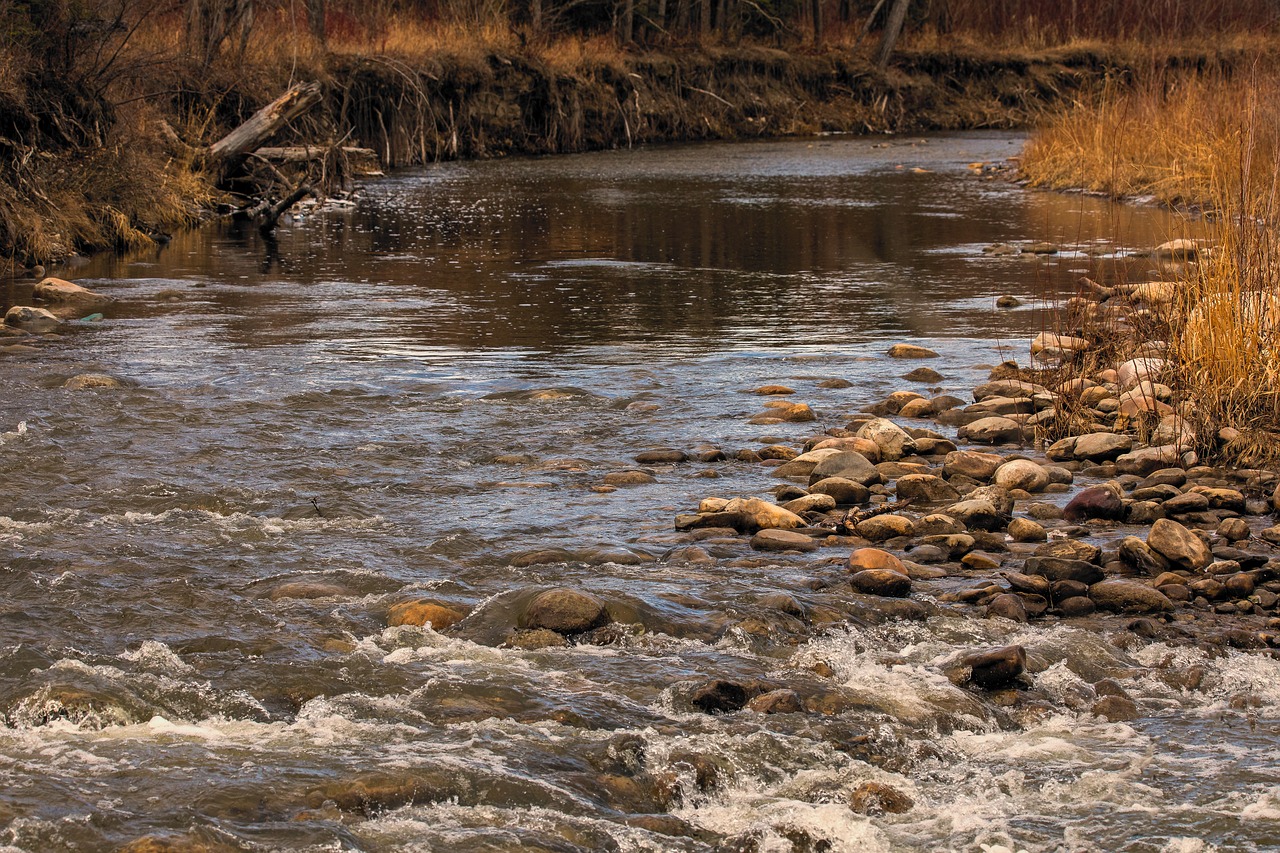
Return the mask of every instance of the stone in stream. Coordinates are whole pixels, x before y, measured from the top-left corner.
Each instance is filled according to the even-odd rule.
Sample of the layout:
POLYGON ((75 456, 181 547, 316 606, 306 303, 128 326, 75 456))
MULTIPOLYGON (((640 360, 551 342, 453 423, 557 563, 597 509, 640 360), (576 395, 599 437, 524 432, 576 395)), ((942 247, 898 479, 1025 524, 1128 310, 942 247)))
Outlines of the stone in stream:
POLYGON ((1170 611, 1174 609, 1172 602, 1161 592, 1139 582, 1117 578, 1105 580, 1092 584, 1089 589, 1089 597, 1100 609, 1130 613, 1145 613, 1170 611))
POLYGON ((563 634, 581 633, 609 622, 608 611, 603 601, 591 594, 567 588, 554 588, 541 593, 529 603, 522 617, 520 628, 543 628, 563 634))
POLYGON ((779 401, 777 405, 770 406, 763 412, 751 418, 748 423, 763 425, 782 423, 797 423, 810 422, 816 420, 816 415, 808 404, 802 403, 789 404, 779 401))
POLYGON ((1179 523, 1166 518, 1157 520, 1149 532, 1146 544, 1153 551, 1161 555, 1174 564, 1192 570, 1199 570, 1208 566, 1213 558, 1209 548, 1200 537, 1179 523))
POLYGON ((807 553, 818 550, 818 542, 808 535, 791 530, 779 529, 762 529, 753 536, 750 541, 750 547, 760 551, 781 552, 794 551, 807 553))
POLYGON ((945 511, 945 515, 950 517, 968 529, 994 531, 1002 529, 1007 523, 1008 519, 1006 515, 1002 514, 990 500, 982 499, 968 499, 956 503, 948 507, 945 511))
MULTIPOLYGON (((827 478, 836 477, 856 482, 866 486, 874 485, 881 482, 882 476, 875 466, 862 454, 855 451, 843 450, 826 456, 817 462, 808 475, 811 486, 827 478)), ((777 471, 774 476, 781 476, 777 471)))
POLYGON ((688 694, 688 702, 704 713, 713 715, 730 713, 743 709, 751 697, 746 687, 737 683, 721 679, 714 679, 699 685, 688 694))
POLYGON ((837 503, 834 497, 826 494, 820 493, 816 494, 806 494, 787 501, 781 506, 789 511, 798 514, 809 512, 826 512, 836 508, 837 503))
POLYGON ((670 448, 657 448, 640 452, 634 457, 634 461, 641 465, 656 464, 674 464, 683 462, 688 460, 688 454, 681 450, 670 448))
POLYGON ((988 444, 1021 443, 1023 439, 1023 432, 1022 427, 1018 422, 1005 417, 995 416, 982 418, 960 427, 958 433, 959 439, 980 443, 988 444))
POLYGON ((823 494, 828 495, 834 499, 837 505, 849 506, 865 503, 870 499, 870 492, 868 487, 853 480, 841 477, 827 477, 810 485, 810 494, 823 494))
POLYGON ((915 445, 912 436, 892 421, 882 418, 877 418, 863 424, 857 433, 857 437, 868 439, 874 442, 880 450, 882 461, 894 461, 915 450, 915 445))
POLYGON ((856 525, 856 532, 864 538, 874 542, 879 542, 898 537, 909 537, 915 533, 915 523, 910 519, 904 516, 893 514, 885 514, 865 519, 856 525))
POLYGON ((1147 544, 1137 537, 1129 536, 1121 540, 1118 549, 1119 558, 1133 568, 1150 576, 1161 576, 1167 573, 1171 564, 1160 554, 1152 550, 1147 544))
POLYGON ((100 373, 86 373, 73 376, 63 383, 62 388, 70 390, 105 389, 118 389, 124 387, 125 383, 114 377, 100 373))
POLYGON ((752 389, 750 393, 763 396, 768 396, 789 395, 795 393, 794 389, 787 386, 776 384, 769 384, 752 389))
POLYGON ((1064 358, 1072 356, 1089 348, 1089 342, 1082 338, 1045 332, 1042 332, 1031 341, 1031 352, 1033 356, 1040 356, 1054 358, 1064 358))
POLYGON ((1005 461, 1004 457, 996 454, 965 450, 958 450, 947 454, 943 461, 942 474, 949 479, 959 475, 981 482, 989 482, 1005 461))
POLYGON ((1097 605, 1088 596, 1071 596, 1062 599, 1058 604, 1059 611, 1066 617, 1080 617, 1090 615, 1096 611, 1097 605))
POLYGON ((617 486, 629 486, 654 484, 658 481, 650 472, 638 470, 612 471, 603 476, 603 484, 617 486))
POLYGON ((960 658, 959 663, 970 670, 967 678, 962 678, 962 683, 972 684, 985 689, 993 689, 1005 687, 1015 684, 1026 668, 1027 659, 1024 647, 1017 644, 969 654, 960 658))
POLYGON ((561 647, 568 645, 565 636, 557 632, 543 628, 522 630, 518 629, 509 633, 504 642, 505 647, 530 651, 534 651, 546 648, 561 647))
POLYGON ((1104 576, 1101 567, 1089 562, 1076 559, 1053 557, 1031 557, 1026 560, 1023 567, 1026 574, 1041 576, 1052 582, 1067 580, 1087 584, 1098 583, 1104 576))
POLYGON ((421 600, 398 602, 388 609, 387 619, 388 625, 393 627, 402 625, 419 626, 429 626, 436 631, 442 631, 462 620, 465 615, 459 611, 431 601, 421 600))
POLYGON ((856 572, 862 570, 888 570, 904 576, 908 576, 908 571, 902 561, 894 555, 882 549, 868 547, 854 550, 849 556, 847 565, 850 572, 856 572))
POLYGON ((41 281, 34 286, 33 293, 36 299, 53 305, 52 313, 62 318, 80 317, 102 311, 113 302, 111 298, 82 286, 58 278, 50 277, 41 281))
POLYGON ((1111 520, 1124 520, 1126 509, 1123 500, 1114 488, 1107 486, 1096 486, 1084 489, 1072 498, 1064 509, 1064 518, 1074 523, 1092 519, 1111 520))
POLYGON ((888 569, 866 569, 855 573, 851 576, 851 584, 855 591, 870 595, 892 598, 906 598, 911 592, 911 579, 905 575, 888 569))
POLYGON ((998 617, 1021 623, 1028 622, 1027 609, 1022 600, 1017 594, 1005 593, 996 596, 987 606, 986 613, 987 618, 998 617))
POLYGON ((1098 432, 1076 437, 1073 448, 1073 458, 1094 462, 1112 461, 1131 450, 1133 441, 1130 436, 1116 433, 1098 432))
POLYGON ((892 358, 903 359, 936 358, 939 354, 935 351, 918 345, 902 343, 897 343, 890 347, 887 354, 892 358))
POLYGON ((1036 492, 1043 491, 1049 484, 1050 478, 1044 467, 1030 460, 1011 460, 1001 465, 994 474, 994 480, 996 484, 1008 490, 1021 489, 1027 492, 1036 492))
POLYGON ((309 790, 305 796, 306 805, 315 810, 331 802, 340 810, 359 813, 367 817, 372 817, 406 805, 456 799, 468 795, 466 783, 462 776, 450 770, 407 769, 403 770, 369 771, 350 778, 327 782, 309 790))
POLYGON ((957 500, 960 496, 956 489, 941 477, 930 474, 908 474, 897 479, 895 486, 896 495, 899 500, 909 500, 919 503, 938 503, 957 500))
POLYGON ((746 706, 749 710, 764 714, 789 713, 796 713, 803 710, 803 704, 795 691, 788 689, 777 689, 762 694, 751 699, 746 706))
POLYGON ((60 326, 62 321, 55 315, 46 309, 28 306, 13 306, 6 313, 4 317, 4 324, 11 327, 34 333, 42 333, 52 331, 60 326))
POLYGON ((1008 534, 1016 542, 1043 542, 1047 540, 1047 533, 1044 527, 1035 521, 1019 517, 1011 519, 1007 527, 1008 534))
POLYGON ((861 783, 850 792, 849 804, 851 810, 859 814, 873 816, 886 813, 893 814, 902 814, 910 811, 914 806, 914 801, 906 794, 884 783, 871 781, 861 783))
POLYGON ((937 371, 928 367, 919 367, 902 376, 902 378, 908 381, 924 383, 936 383, 942 381, 945 377, 937 371))

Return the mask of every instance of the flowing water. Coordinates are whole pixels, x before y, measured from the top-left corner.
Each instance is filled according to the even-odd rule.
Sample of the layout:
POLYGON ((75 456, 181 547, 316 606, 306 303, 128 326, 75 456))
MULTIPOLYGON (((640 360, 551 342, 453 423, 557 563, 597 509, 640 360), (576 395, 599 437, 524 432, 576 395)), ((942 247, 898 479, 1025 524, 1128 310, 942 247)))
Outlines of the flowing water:
POLYGON ((1025 624, 976 619, 918 592, 928 619, 890 619, 842 583, 841 549, 776 558, 751 551, 743 538, 678 535, 672 520, 706 496, 766 495, 777 481, 735 451, 817 435, 896 389, 927 390, 899 377, 916 364, 886 358, 888 344, 908 340, 940 350, 938 391, 964 396, 1002 358, 1026 358, 1027 338, 1045 326, 1044 301, 1070 292, 1077 274, 1113 275, 1126 251, 1176 236, 1183 226, 1159 211, 1028 190, 975 175, 965 164, 1015 155, 1019 137, 975 134, 917 140, 840 138, 674 148, 438 166, 369 183, 355 206, 296 218, 266 242, 252 228, 212 227, 179 237, 152 258, 97 261, 68 275, 119 300, 106 319, 1 355, 0 624, 0 843, 25 851, 109 849, 144 835, 191 849, 510 851, 1265 850, 1280 845, 1280 779, 1275 772, 1280 664, 1268 657, 1143 641, 1106 620, 1025 624), (549 585, 585 589, 605 599, 617 623, 582 644, 527 650, 502 646, 524 602, 549 585), (943 673, 955 652, 1015 642, 1028 648, 1033 672, 1024 690, 989 693, 956 688, 943 673), (689 687, 716 678, 794 689, 806 704, 800 713, 704 715, 688 703, 689 687), (741 391, 782 382, 818 412, 816 424, 750 425, 763 400, 741 391), (424 597, 471 613, 450 631, 387 624, 389 606, 424 597), (1141 710, 1133 722, 1109 722, 1088 712, 1101 680, 1114 679, 1141 710), (854 812, 849 791, 882 782, 914 802, 905 813, 854 812), (636 466, 640 450, 705 446, 726 450, 728 461, 636 466), (992 242, 1044 240, 1064 246, 1057 256, 983 255, 992 242), (122 379, 122 388, 63 389, 66 379, 90 371, 122 379), (606 488, 605 474, 640 467, 657 482, 606 488), (996 309, 1001 294, 1019 296, 1022 308, 996 309))

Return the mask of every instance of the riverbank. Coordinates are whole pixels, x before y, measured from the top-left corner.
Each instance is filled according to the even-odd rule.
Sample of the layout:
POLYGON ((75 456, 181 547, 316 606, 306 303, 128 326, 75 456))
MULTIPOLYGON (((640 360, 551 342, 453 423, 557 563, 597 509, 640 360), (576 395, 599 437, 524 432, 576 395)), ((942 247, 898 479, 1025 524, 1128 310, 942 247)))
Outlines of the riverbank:
MULTIPOLYGON (((114 106, 99 97, 96 111, 110 116, 97 134, 38 133, 2 164, 7 183, 0 253, 13 259, 11 270, 54 262, 73 252, 137 249, 208 216, 219 201, 235 201, 216 189, 203 155, 205 148, 299 78, 320 81, 325 94, 317 108, 293 123, 277 144, 307 144, 327 152, 310 165, 308 179, 334 188, 351 176, 342 148, 357 145, 373 149, 385 168, 449 159, 559 153, 693 140, 749 138, 823 133, 893 133, 1025 126, 1116 81, 1141 81, 1166 72, 1232 75, 1256 60, 1257 50, 1238 44, 1201 50, 1084 44, 1040 51, 954 48, 902 50, 885 72, 846 49, 800 54, 762 47, 690 48, 670 53, 530 47, 484 51, 443 49, 427 56, 332 53, 272 57, 272 62, 229 70, 167 68, 162 84, 181 94, 126 98, 114 106)), ((85 106, 68 93, 49 100, 34 88, 11 101, 4 124, 41 127, 40 102, 59 127, 85 121, 85 106)), ((281 174, 258 163, 259 183, 269 193, 285 195, 281 174)))

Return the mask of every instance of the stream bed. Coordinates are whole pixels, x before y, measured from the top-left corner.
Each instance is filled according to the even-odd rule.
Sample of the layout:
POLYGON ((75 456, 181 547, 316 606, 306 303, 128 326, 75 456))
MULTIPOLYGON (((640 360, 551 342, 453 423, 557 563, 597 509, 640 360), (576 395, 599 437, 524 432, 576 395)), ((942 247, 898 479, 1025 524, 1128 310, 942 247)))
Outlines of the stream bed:
POLYGON ((227 223, 180 235, 154 256, 97 260, 62 275, 117 299, 106 318, 0 355, 0 440, 7 466, 0 503, 0 849, 554 851, 1249 851, 1280 846, 1280 663, 1266 655, 1142 639, 1115 617, 1014 623, 947 606, 921 586, 925 618, 896 618, 849 590, 841 547, 781 556, 752 551, 746 540, 677 532, 673 520, 707 496, 766 496, 780 482, 739 450, 802 444, 900 389, 968 398, 997 362, 1028 359, 1028 344, 1082 273, 1108 280, 1146 270, 1131 253, 1182 234, 1187 225, 1161 210, 1027 190, 969 167, 1016 155, 1023 139, 999 132, 917 138, 828 137, 445 164, 369 182, 352 205, 286 221, 273 240, 227 223), (607 603, 613 624, 574 644, 519 649, 504 641, 530 597, 552 586, 588 591, 607 603), (959 651, 1021 643, 1031 662, 1025 690, 990 693, 953 685, 944 666, 959 651), (709 714, 689 702, 692 689, 718 679, 790 689, 804 701, 794 712, 709 714), (818 416, 811 423, 752 424, 763 384, 788 385, 818 416), (450 630, 387 623, 391 608, 425 599, 469 615, 450 630), (919 364, 887 357, 898 341, 931 347, 942 379, 921 384, 900 378, 919 364), (1116 723, 1089 712, 1100 683, 1119 684, 1141 713, 1116 723), (991 244, 1055 243, 1057 254, 984 254, 991 244), (690 452, 690 462, 640 464, 634 457, 657 446, 690 452), (85 372, 116 377, 120 388, 63 388, 85 372))

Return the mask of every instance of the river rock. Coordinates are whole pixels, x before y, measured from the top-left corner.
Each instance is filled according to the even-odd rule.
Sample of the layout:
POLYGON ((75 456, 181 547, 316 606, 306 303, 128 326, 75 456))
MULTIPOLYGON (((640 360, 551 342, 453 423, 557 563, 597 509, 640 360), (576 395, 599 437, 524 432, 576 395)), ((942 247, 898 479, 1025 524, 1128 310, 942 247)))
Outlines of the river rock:
POLYGON ((1042 332, 1031 341, 1031 352, 1033 356, 1059 358, 1072 356, 1089 348, 1089 342, 1082 338, 1045 332, 1042 332))
POLYGON ((849 803, 851 810, 859 814, 873 816, 886 813, 893 814, 902 814, 910 811, 914 806, 914 801, 906 794, 886 784, 873 781, 865 781, 851 791, 849 803))
POLYGON ((1117 471, 1122 474, 1133 474, 1144 477, 1156 471, 1183 464, 1183 451, 1175 445, 1160 445, 1160 446, 1141 448, 1117 457, 1115 461, 1117 471))
POLYGON ((1016 622, 1024 623, 1028 621, 1028 613, 1022 599, 1017 594, 1005 593, 996 596, 987 606, 985 615, 989 618, 1004 618, 1016 622))
POLYGON ((762 396, 781 396, 790 395, 795 393, 794 389, 784 385, 776 384, 769 384, 752 389, 750 393, 762 396))
POLYGON ((1147 543, 1134 536, 1128 536, 1121 540, 1118 549, 1119 558, 1135 569, 1149 576, 1161 576, 1167 573, 1170 566, 1169 562, 1161 555, 1148 547, 1147 543))
POLYGON ((788 713, 796 713, 803 710, 803 704, 795 691, 788 689, 777 689, 759 695, 750 700, 745 707, 755 712, 765 714, 788 713))
POLYGON ((1203 494, 1192 492, 1187 492, 1169 498, 1163 501, 1162 508, 1166 515, 1173 516, 1204 512, 1209 508, 1209 498, 1203 494))
POLYGON ((991 416, 1028 415, 1035 411, 1035 406, 1032 400, 1028 398, 989 397, 965 407, 964 412, 969 415, 991 416))
POLYGON ((860 453, 872 464, 880 462, 880 451, 878 446, 871 440, 854 436, 839 437, 825 438, 814 445, 809 451, 811 453, 823 450, 833 449, 843 451, 852 451, 860 453))
POLYGON ((1195 571, 1205 568, 1211 563, 1213 558, 1209 548, 1196 534, 1177 522, 1164 518, 1156 521, 1149 532, 1146 544, 1153 551, 1160 554, 1174 564, 1195 571))
POLYGON ((1029 399, 1039 394, 1047 393, 1048 389, 1041 385, 1017 379, 997 379, 977 386, 973 392, 974 399, 979 402, 992 397, 1015 398, 1025 398, 1029 399))
POLYGON ((887 569, 867 569, 853 573, 851 583, 855 591, 870 595, 892 598, 903 598, 909 595, 911 590, 911 579, 904 574, 887 569))
POLYGON ((581 633, 609 622, 609 614, 603 601, 591 594, 567 588, 554 588, 541 593, 530 602, 524 612, 520 628, 543 628, 563 634, 581 633))
POLYGON ((1173 611, 1173 604, 1163 593, 1144 584, 1134 581, 1116 578, 1105 580, 1092 584, 1089 588, 1089 597, 1100 609, 1130 613, 1144 613, 1173 611))
POLYGON ((865 423, 857 432, 858 437, 872 440, 881 450, 881 459, 885 461, 894 461, 915 450, 914 441, 908 433, 892 421, 882 418, 877 418, 865 423))
POLYGON ((535 629, 517 629, 512 631, 506 636, 503 645, 509 648, 519 649, 529 651, 535 651, 543 649, 567 646, 568 642, 563 634, 544 628, 535 629))
MULTIPOLYGON (((809 476, 820 462, 843 451, 835 447, 826 447, 819 449, 815 449, 792 458, 784 464, 774 468, 772 472, 774 477, 783 478, 804 478, 809 476)), ((757 457, 764 459, 756 450, 757 457)))
POLYGON ((859 536, 874 542, 879 542, 898 537, 909 537, 915 533, 915 523, 910 519, 904 516, 895 514, 884 514, 865 519, 856 525, 856 531, 859 536))
POLYGON ((954 501, 959 498, 959 494, 954 487, 941 477, 930 474, 908 474, 897 479, 895 489, 898 500, 911 500, 917 503, 938 503, 946 501, 954 501))
POLYGON ((42 333, 51 331, 61 326, 61 320, 55 315, 46 309, 28 306, 13 306, 6 313, 4 317, 4 324, 11 327, 34 333, 42 333))
POLYGON ((739 523, 729 525, 745 532, 752 532, 763 529, 791 529, 806 526, 806 522, 802 517, 779 506, 757 498, 734 498, 724 506, 721 514, 737 517, 739 523))
MULTIPOLYGON (((933 416, 937 411, 935 403, 931 400, 921 398, 911 400, 904 404, 898 413, 900 417, 912 419, 925 419, 933 416)), ((917 438, 917 452, 921 452, 919 446, 921 442, 917 438)))
POLYGON ((745 707, 751 697, 747 688, 734 682, 721 679, 714 679, 697 686, 688 694, 690 704, 707 714, 717 715, 735 712, 745 707))
POLYGON ((1127 435, 1104 432, 1094 432, 1077 437, 1072 448, 1074 458, 1096 462, 1111 461, 1130 451, 1133 444, 1132 438, 1127 435))
POLYGON ((1013 572, 1004 572, 1003 576, 1015 592, 1022 592, 1047 598, 1053 596, 1050 582, 1045 577, 1013 572))
POLYGON ((310 808, 317 809, 330 801, 342 811, 355 812, 370 817, 413 803, 425 803, 453 799, 465 794, 467 786, 462 776, 447 769, 436 770, 417 769, 409 770, 383 770, 365 772, 351 778, 329 781, 307 792, 305 799, 310 808))
POLYGON ((605 485, 622 486, 647 485, 656 483, 657 479, 650 472, 638 470, 611 471, 602 478, 605 485))
POLYGON ((848 558, 848 569, 852 572, 871 569, 892 571, 905 576, 909 574, 905 566, 899 558, 888 552, 878 548, 865 547, 854 550, 848 558))
POLYGON ((74 283, 49 276, 34 286, 33 293, 36 299, 53 305, 52 313, 62 317, 78 317, 102 311, 114 301, 109 297, 74 283))
POLYGON ((817 550, 820 545, 810 536, 790 530, 782 529, 762 529, 753 536, 750 541, 750 547, 756 550, 777 552, 796 551, 808 553, 817 550))
POLYGON ((947 454, 943 461, 942 472, 945 477, 950 478, 959 475, 981 482, 989 482, 999 467, 1004 464, 1005 458, 1000 455, 975 451, 958 450, 947 454))
POLYGON ((1067 580, 1090 585, 1101 581, 1104 576, 1101 568, 1095 564, 1082 560, 1059 557, 1029 557, 1024 564, 1024 573, 1042 576, 1052 582, 1067 580))
POLYGON ((995 416, 981 418, 961 427, 957 433, 959 438, 977 443, 993 444, 1010 443, 1020 443, 1023 438, 1022 427, 1018 422, 1005 417, 995 416))
POLYGON ((1011 519, 1007 527, 1008 534, 1016 542, 1042 542, 1047 540, 1047 533, 1044 527, 1038 523, 1029 519, 1019 517, 1011 519))
POLYGON ((1010 645, 963 656, 960 660, 961 665, 971 670, 966 682, 985 689, 993 689, 1005 687, 1015 684, 1026 668, 1027 659, 1024 647, 1020 645, 1010 645))
POLYGON ((825 494, 808 494, 788 501, 782 505, 784 509, 797 514, 802 514, 806 512, 825 512, 835 509, 837 502, 833 496, 825 494))
POLYGON ((811 486, 827 478, 836 477, 852 481, 868 486, 881 482, 882 476, 875 466, 863 454, 853 451, 839 451, 826 456, 816 464, 808 475, 811 486))
POLYGON ((779 400, 776 405, 769 405, 766 410, 750 419, 750 423, 757 424, 770 424, 782 422, 793 423, 810 422, 816 420, 816 415, 808 404, 802 403, 785 403, 779 400))
POLYGON ((124 387, 124 382, 114 377, 100 373, 84 373, 72 377, 62 384, 62 388, 70 390, 105 389, 118 389, 124 387))
POLYGON ((1195 241, 1185 238, 1178 238, 1158 245, 1152 252, 1157 259, 1163 260, 1192 261, 1196 260, 1199 253, 1199 248, 1195 241))
POLYGON ((1229 542, 1239 542, 1251 538, 1252 532, 1247 522, 1240 518, 1228 518, 1219 523, 1217 534, 1229 542))
POLYGON ((659 464, 674 464, 688 461, 689 455, 683 451, 672 448, 655 448, 638 453, 633 457, 635 462, 642 465, 659 464))
POLYGON ((445 630, 463 619, 465 615, 459 611, 431 601, 416 600, 397 603, 388 609, 387 620, 389 626, 429 626, 437 632, 445 630))
POLYGON ((946 508, 944 515, 953 519, 968 529, 994 531, 1002 529, 1007 522, 1007 516, 1000 513, 991 501, 983 499, 968 499, 956 503, 946 508))
POLYGON ((1076 523, 1092 519, 1113 520, 1123 520, 1127 509, 1123 500, 1114 488, 1107 486, 1097 486, 1084 489, 1072 498, 1065 507, 1063 515, 1066 520, 1076 523))
POLYGON ((939 354, 932 350, 918 345, 902 343, 898 343, 891 346, 888 351, 888 355, 892 358, 905 359, 936 358, 939 354))
POLYGON ((1029 460, 1012 460, 1005 463, 995 472, 994 479, 996 484, 1008 490, 1021 489, 1027 492, 1039 492, 1049 485, 1050 480, 1049 475, 1041 465, 1029 460))
POLYGON ((810 485, 810 494, 826 494, 834 499, 837 505, 849 506, 867 502, 870 497, 870 492, 867 486, 850 479, 839 477, 827 477, 810 485))
POLYGON ((1146 381, 1154 381, 1169 364, 1165 359, 1144 357, 1129 360, 1118 366, 1116 382, 1123 391, 1133 388, 1146 381))
POLYGON ((945 378, 940 372, 928 367, 919 367, 902 376, 902 378, 908 381, 932 384, 940 382, 945 378))

